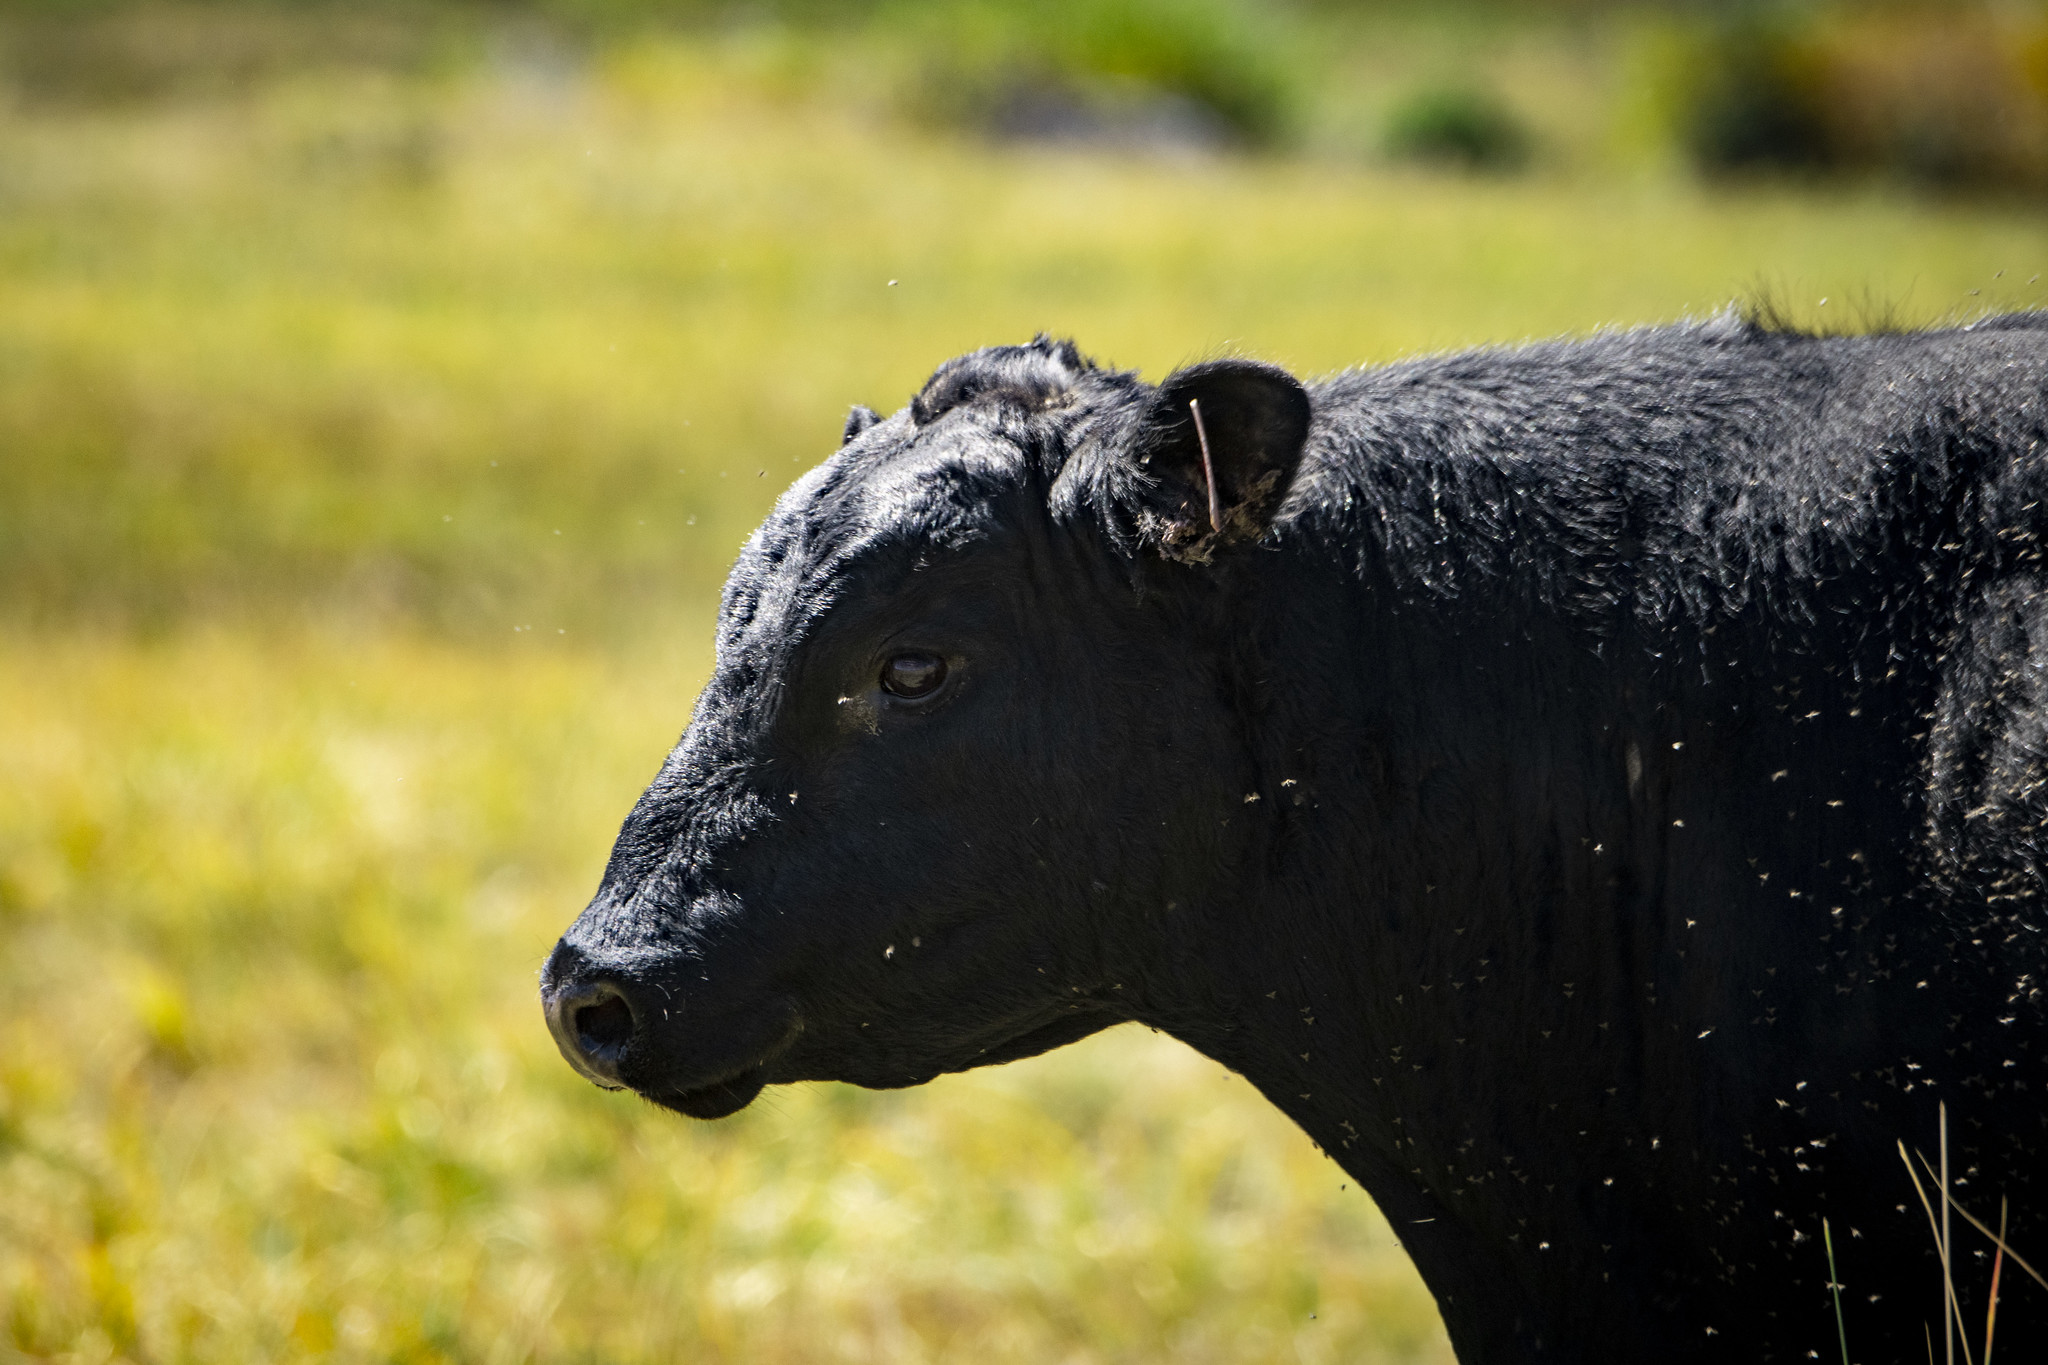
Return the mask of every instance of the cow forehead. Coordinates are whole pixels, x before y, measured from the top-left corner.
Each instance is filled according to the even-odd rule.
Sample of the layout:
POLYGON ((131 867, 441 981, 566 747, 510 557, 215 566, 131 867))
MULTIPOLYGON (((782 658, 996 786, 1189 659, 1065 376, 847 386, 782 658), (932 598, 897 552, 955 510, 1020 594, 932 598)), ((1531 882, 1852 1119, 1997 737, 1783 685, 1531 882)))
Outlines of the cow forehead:
POLYGON ((750 656, 756 664, 800 641, 864 569, 890 562, 892 550, 956 549, 986 537, 999 522, 998 502, 1034 481, 1031 457, 1011 435, 966 416, 950 416, 920 431, 900 412, 798 479, 743 548, 727 585, 720 618, 719 658, 750 656))

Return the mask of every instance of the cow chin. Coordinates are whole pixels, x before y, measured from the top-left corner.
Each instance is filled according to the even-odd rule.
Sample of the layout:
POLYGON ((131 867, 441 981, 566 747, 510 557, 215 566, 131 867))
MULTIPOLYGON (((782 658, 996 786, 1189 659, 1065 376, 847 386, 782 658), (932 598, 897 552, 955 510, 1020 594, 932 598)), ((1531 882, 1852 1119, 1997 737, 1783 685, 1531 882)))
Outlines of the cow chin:
POLYGON ((707 1029, 701 1021, 694 1030, 664 1039, 674 1051, 648 1049, 625 1068, 621 1078, 645 1099, 692 1118, 719 1119, 744 1109, 776 1077, 772 1073, 804 1032, 804 1020, 793 1004, 784 999, 745 1017, 744 1021, 707 1029))
POLYGON ((727 1117, 747 1107, 767 1084, 766 1069, 758 1066, 723 1081, 693 1089, 652 1093, 642 1092, 650 1101, 691 1118, 713 1120, 727 1117))

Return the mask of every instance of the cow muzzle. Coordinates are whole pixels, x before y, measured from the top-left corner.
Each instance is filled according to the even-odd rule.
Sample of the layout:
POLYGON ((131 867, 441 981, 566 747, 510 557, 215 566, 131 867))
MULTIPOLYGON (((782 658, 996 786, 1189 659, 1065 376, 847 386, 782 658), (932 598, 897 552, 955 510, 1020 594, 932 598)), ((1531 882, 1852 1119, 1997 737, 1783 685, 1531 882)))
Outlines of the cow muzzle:
POLYGON ((580 1075, 607 1089, 632 1089, 659 1104, 697 1118, 722 1117, 746 1106, 771 1079, 770 1067, 802 1034, 802 1019, 792 1000, 773 992, 732 998, 670 988, 681 973, 609 968, 565 941, 557 946, 541 976, 542 1005, 548 1028, 563 1056, 580 1075))

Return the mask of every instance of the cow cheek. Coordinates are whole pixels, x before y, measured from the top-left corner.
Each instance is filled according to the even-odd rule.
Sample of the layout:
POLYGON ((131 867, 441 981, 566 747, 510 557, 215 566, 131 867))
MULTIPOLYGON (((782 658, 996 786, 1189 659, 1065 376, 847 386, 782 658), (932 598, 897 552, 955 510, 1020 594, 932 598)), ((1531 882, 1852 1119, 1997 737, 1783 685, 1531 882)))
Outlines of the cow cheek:
POLYGON ((873 697, 864 694, 838 696, 836 703, 836 727, 841 734, 847 736, 865 735, 870 736, 879 734, 879 709, 873 697))

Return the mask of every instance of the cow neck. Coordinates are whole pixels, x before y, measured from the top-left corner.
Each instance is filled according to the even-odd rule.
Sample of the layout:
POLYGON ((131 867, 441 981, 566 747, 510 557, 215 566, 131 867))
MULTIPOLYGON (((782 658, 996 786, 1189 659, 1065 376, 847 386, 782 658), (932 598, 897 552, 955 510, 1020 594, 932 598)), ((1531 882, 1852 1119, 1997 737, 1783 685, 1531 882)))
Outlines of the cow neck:
MULTIPOLYGON (((1626 1325, 1670 1309, 1612 1273, 1637 1251, 1668 1266, 1694 1256, 1707 1277, 1714 1247, 1672 1249, 1644 1202, 1588 1200, 1587 1191, 1655 1186, 1677 1207, 1713 1197, 1701 1173, 1729 1154, 1681 1148, 1719 1084, 1705 1040, 1715 1029, 1749 1023, 1781 963, 1813 955, 1805 941, 1728 920, 1741 895, 1711 883, 1673 838, 1674 822, 1694 819, 1711 841, 1719 807, 1676 812, 1669 770, 1690 732, 1631 658, 1503 602, 1418 600, 1291 556, 1275 555, 1242 657, 1245 747, 1262 814, 1249 872, 1199 935, 1182 1008, 1163 1011, 1163 1025, 1248 1078, 1373 1195, 1446 1310, 1466 1295, 1491 1294, 1501 1307, 1454 1330, 1505 1332, 1500 1341, 1458 1341, 1467 1358, 1514 1358, 1570 1314, 1627 1337, 1626 1325)), ((1786 993, 1776 1084, 1792 1096, 1800 1067, 1844 1073, 1879 1057, 1940 1051, 1876 1019, 1866 1033, 1873 1059, 1840 1054, 1842 1031, 1786 993)), ((1905 880, 1904 865, 1879 865, 1878 875, 1905 880)))

